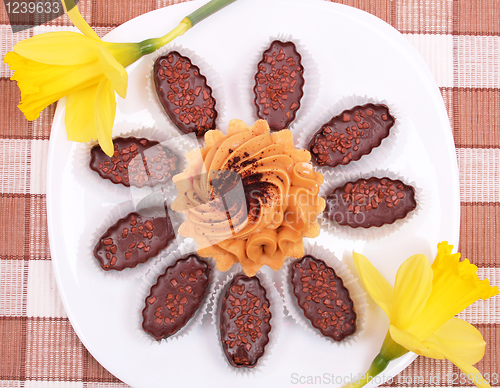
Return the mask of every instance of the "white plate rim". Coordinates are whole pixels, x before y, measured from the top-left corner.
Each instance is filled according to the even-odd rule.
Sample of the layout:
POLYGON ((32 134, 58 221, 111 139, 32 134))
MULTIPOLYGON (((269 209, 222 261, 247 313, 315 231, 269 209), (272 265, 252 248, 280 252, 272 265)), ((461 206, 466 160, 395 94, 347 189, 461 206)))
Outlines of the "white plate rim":
MULTIPOLYGON (((56 156, 59 150, 55 149, 57 142, 53 140, 56 131, 54 127, 57 123, 63 122, 65 101, 61 100, 57 107, 53 122, 53 129, 51 135, 47 165, 47 215, 49 236, 55 236, 56 232, 57 218, 60 217, 54 209, 57 209, 58 194, 54 191, 57 186, 53 182, 58 179, 51 173, 57 163, 56 156)), ((73 317, 72 308, 64 291, 64 281, 62 272, 57 260, 62 260, 59 254, 60 250, 57 245, 54 238, 50 238, 50 245, 54 272, 63 303, 69 318, 76 332, 80 338, 85 338, 78 323, 73 317)), ((392 363, 386 371, 387 379, 397 374, 409 365, 417 356, 413 354, 409 354, 392 363)), ((382 28, 393 28, 373 16, 357 9, 353 8, 347 12, 352 12, 354 16, 362 18, 366 21, 374 23, 382 28)), ((412 54, 410 49, 410 54, 414 56, 414 60, 418 62, 426 76, 432 78, 432 76, 425 63, 416 50, 412 54)), ((458 167, 450 171, 452 181, 454 185, 453 189, 455 193, 459 193, 458 167)), ((93 345, 87 341, 81 340, 97 360, 105 366, 106 362, 98 352, 93 352, 93 345)), ((205 0, 196 0, 190 3, 183 3, 172 6, 189 10, 199 4, 205 3, 205 0)), ((454 143, 449 122, 447 122, 447 131, 445 131, 445 137, 447 137, 448 147, 452 146, 454 152, 454 143)), ((455 246, 458 242, 459 224, 456 224, 450 240, 455 246)), ((455 207, 454 215, 456 219, 460 220, 460 201, 455 201, 455 207)), ((330 3, 319 0, 316 3, 327 4, 333 7, 343 7, 352 8, 336 3, 330 3)), ((132 20, 115 29, 109 36, 118 33, 119 29, 124 29, 132 20)), ((457 165, 457 161, 453 154, 450 163, 457 165)), ((442 103, 436 108, 446 111, 442 103)), ((119 371, 110 371, 114 374, 120 377, 119 371)), ((301 0, 288 0, 294 3, 299 3, 301 0)), ((144 17, 143 14, 136 19, 144 17)))

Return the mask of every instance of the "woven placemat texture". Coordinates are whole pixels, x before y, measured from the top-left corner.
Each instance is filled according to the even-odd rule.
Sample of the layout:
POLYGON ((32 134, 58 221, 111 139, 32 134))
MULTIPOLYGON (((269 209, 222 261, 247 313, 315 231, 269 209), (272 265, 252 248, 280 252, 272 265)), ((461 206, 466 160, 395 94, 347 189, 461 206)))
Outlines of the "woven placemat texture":
MULTIPOLYGON (((16 42, 38 33, 66 29, 71 24, 65 15, 47 25, 12 33, 4 6, 0 6, 0 50, 2 61, 0 65, 0 359, 0 387, 127 387, 97 363, 81 343, 70 324, 60 300, 53 274, 47 228, 45 175, 50 132, 55 106, 48 107, 36 121, 28 122, 17 108, 20 96, 16 83, 9 79, 12 73, 2 59, 16 42)), ((461 222, 459 251, 479 267, 480 276, 488 277, 493 284, 500 285, 500 0, 345 0, 338 2, 362 9, 384 20, 402 33, 420 52, 433 72, 449 115, 456 146, 460 178, 461 222)), ((80 0, 79 5, 82 14, 101 36, 126 21, 144 13, 179 2, 174 0, 80 0)), ((499 386, 498 377, 500 370, 500 300, 498 296, 485 302, 479 301, 459 315, 480 330, 488 344, 485 356, 477 367, 483 374, 497 377, 492 386, 499 386)), ((450 362, 418 358, 413 364, 393 379, 392 386, 439 387, 470 384, 461 382, 459 372, 450 362)))

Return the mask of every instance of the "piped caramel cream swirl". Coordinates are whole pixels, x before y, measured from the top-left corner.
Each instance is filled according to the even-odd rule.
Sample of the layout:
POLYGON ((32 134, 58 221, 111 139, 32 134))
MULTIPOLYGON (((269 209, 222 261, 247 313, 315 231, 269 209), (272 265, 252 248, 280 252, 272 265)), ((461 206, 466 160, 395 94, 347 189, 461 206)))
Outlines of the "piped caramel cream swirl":
POLYGON ((302 237, 316 237, 319 233, 317 215, 324 210, 325 202, 318 194, 324 177, 312 168, 309 151, 295 149, 291 132, 286 130, 271 134, 267 122, 259 119, 251 128, 239 120, 231 120, 227 136, 218 130, 206 132, 204 149, 190 151, 187 156, 189 164, 185 171, 173 178, 179 193, 172 205, 172 210, 185 213, 186 219, 179 228, 181 236, 193 238, 198 244, 198 254, 205 257, 214 257, 219 270, 226 271, 236 263, 240 263, 245 273, 251 277, 265 264, 275 270, 281 269, 286 257, 300 257, 304 255, 302 237))

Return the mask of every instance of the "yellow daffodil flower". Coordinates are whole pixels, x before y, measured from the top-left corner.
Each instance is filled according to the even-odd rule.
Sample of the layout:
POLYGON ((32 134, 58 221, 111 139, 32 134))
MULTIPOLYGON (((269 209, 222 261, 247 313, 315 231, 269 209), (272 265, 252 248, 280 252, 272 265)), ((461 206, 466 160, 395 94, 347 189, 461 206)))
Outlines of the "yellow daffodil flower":
POLYGON ((113 155, 112 131, 116 110, 116 101, 115 92, 122 98, 126 97, 128 81, 128 76, 125 68, 144 55, 151 53, 168 43, 208 16, 236 0, 213 0, 186 17, 175 29, 162 37, 143 41, 139 43, 112 43, 102 41, 82 17, 73 0, 62 0, 63 5, 71 21, 83 33, 69 32, 52 32, 38 35, 19 42, 14 46, 13 51, 6 54, 4 60, 14 72, 11 80, 16 80, 21 91, 21 101, 18 106, 28 120, 33 120, 39 117, 40 112, 48 106, 63 97, 67 96, 65 124, 69 140, 84 142, 97 139, 104 152, 109 155, 113 155))
POLYGON ((473 365, 482 359, 486 345, 480 332, 469 323, 454 317, 458 313, 479 299, 485 300, 499 293, 498 287, 492 287, 487 279, 481 281, 477 275, 477 267, 466 260, 460 261, 460 253, 451 254, 452 248, 446 241, 438 244, 438 254, 432 266, 424 255, 415 255, 407 259, 400 267, 396 276, 394 290, 364 255, 353 252, 353 260, 360 277, 370 295, 390 318, 390 327, 380 352, 372 363, 367 373, 355 383, 347 385, 351 388, 363 386, 386 368, 389 362, 410 351, 428 357, 438 359, 447 359, 460 368, 469 379, 479 387, 490 387, 488 383, 473 365))

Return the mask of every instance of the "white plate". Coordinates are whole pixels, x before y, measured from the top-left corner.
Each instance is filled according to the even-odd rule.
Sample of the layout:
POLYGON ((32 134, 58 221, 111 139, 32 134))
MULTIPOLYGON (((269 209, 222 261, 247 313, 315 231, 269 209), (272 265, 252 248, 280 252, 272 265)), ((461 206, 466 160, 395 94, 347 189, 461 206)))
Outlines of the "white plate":
MULTIPOLYGON (((459 229, 459 197, 458 174, 454 145, 447 115, 440 93, 424 61, 408 41, 393 28, 373 16, 353 8, 323 1, 277 0, 240 0, 204 21, 176 41, 205 59, 219 74, 224 85, 227 113, 219 124, 223 129, 232 117, 250 122, 254 120, 251 101, 244 101, 238 86, 264 43, 271 37, 285 32, 300 40, 318 64, 322 82, 317 105, 300 124, 304 126, 313 121, 316 109, 334 104, 341 96, 355 94, 381 97, 395 103, 402 112, 402 123, 396 142, 386 163, 376 167, 394 171, 415 182, 422 191, 425 202, 417 216, 389 236, 377 241, 347 241, 321 235, 317 240, 334 251, 339 258, 348 261, 352 248, 366 255, 387 279, 393 279, 399 264, 412 254, 423 253, 432 259, 438 242, 444 240, 457 245, 459 229)), ((245 379, 237 378, 217 356, 210 323, 206 320, 185 338, 155 346, 145 344, 133 333, 134 312, 129 309, 140 280, 111 281, 96 271, 81 247, 89 243, 89 234, 101 224, 111 209, 125 199, 107 193, 83 178, 72 166, 76 145, 66 140, 64 121, 64 102, 60 102, 54 118, 49 151, 47 196, 48 218, 52 258, 60 294, 72 325, 85 346, 102 365, 121 380, 136 387, 195 386, 202 379, 206 387, 225 387, 237 381, 238 387, 287 387, 311 381, 340 386, 349 378, 365 371, 378 351, 388 328, 388 320, 370 299, 366 327, 359 341, 353 347, 332 346, 306 332, 287 317, 277 343, 262 372, 245 379), (332 376, 338 383, 331 383, 332 376)), ((145 77, 148 70, 146 58, 130 67, 128 99, 119 101, 115 134, 146 125, 168 125, 166 120, 148 110, 145 77)), ((141 16, 112 31, 106 39, 112 41, 136 41, 164 34, 203 2, 195 1, 161 9, 141 16)), ((384 374, 385 378, 393 376, 409 364, 415 357, 410 354, 391 364, 384 374)))

